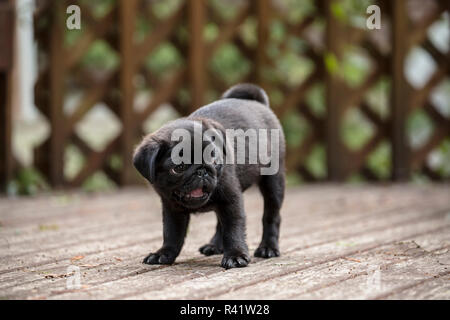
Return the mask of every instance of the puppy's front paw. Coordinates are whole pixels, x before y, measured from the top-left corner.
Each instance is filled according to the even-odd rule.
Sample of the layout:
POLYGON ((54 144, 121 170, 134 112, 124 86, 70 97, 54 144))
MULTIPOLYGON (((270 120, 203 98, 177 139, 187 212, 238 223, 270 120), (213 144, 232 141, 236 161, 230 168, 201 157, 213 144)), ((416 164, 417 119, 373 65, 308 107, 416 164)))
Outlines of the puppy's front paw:
POLYGON ((224 253, 223 252, 223 250, 215 245, 213 244, 207 244, 199 248, 199 251, 203 254, 207 256, 224 253))
POLYGON ((270 246, 262 245, 261 245, 255 250, 254 255, 255 257, 268 258, 276 257, 280 256, 280 252, 278 248, 270 246))
POLYGON ((222 260, 221 265, 223 268, 227 269, 241 267, 246 267, 250 261, 250 257, 247 254, 243 253, 242 254, 230 255, 225 255, 222 260))
POLYGON ((174 256, 168 252, 159 251, 155 253, 150 253, 149 255, 144 258, 143 263, 146 264, 152 265, 157 264, 167 264, 169 265, 174 263, 176 257, 174 256))

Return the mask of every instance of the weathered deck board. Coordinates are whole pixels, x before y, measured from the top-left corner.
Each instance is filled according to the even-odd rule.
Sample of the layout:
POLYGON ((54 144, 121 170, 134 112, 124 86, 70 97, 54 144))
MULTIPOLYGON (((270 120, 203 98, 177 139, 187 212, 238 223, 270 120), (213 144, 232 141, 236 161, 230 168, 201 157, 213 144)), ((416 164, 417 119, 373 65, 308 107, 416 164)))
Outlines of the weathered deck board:
MULTIPOLYGON (((384 186, 347 186, 320 185, 288 189, 282 212, 281 257, 267 260, 254 258, 248 268, 224 271, 219 265, 221 256, 205 257, 198 252, 198 247, 207 242, 214 232, 215 220, 214 214, 204 214, 193 217, 183 251, 174 266, 148 266, 140 264, 142 259, 149 251, 156 250, 162 242, 160 206, 159 200, 152 191, 141 189, 127 189, 118 193, 90 195, 77 194, 58 194, 22 199, 0 199, 0 297, 10 299, 226 299, 337 299, 400 299, 405 298, 450 299, 450 187, 445 185, 421 186, 402 185, 384 186), (66 289, 69 265, 80 266, 82 288, 77 290, 66 289), (82 259, 70 260, 78 256, 82 259)), ((261 224, 262 200, 255 189, 246 193, 246 208, 248 219, 248 243, 252 253, 258 244, 262 229, 261 224)))

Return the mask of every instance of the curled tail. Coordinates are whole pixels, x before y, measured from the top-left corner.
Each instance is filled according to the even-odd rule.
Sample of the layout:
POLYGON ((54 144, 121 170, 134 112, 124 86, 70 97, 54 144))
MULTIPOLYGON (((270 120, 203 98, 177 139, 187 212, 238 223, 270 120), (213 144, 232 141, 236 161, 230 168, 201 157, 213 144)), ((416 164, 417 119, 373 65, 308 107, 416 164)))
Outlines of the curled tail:
POLYGON ((241 83, 243 84, 238 84, 230 88, 222 95, 222 99, 232 98, 257 101, 269 107, 269 100, 267 95, 265 91, 260 87, 256 85, 248 83, 241 83))

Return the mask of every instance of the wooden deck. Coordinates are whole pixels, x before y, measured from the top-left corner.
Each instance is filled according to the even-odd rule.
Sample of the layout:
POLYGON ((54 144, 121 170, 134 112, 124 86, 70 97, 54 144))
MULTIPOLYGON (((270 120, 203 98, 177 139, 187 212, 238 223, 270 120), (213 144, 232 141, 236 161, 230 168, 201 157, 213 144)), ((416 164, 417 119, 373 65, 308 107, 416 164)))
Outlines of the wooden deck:
MULTIPOLYGON (((35 198, 13 199, 0 198, 0 298, 5 299, 341 299, 450 299, 450 187, 446 185, 420 186, 401 185, 385 186, 343 186, 324 185, 288 189, 282 212, 281 257, 267 260, 253 258, 250 267, 225 271, 220 266, 221 256, 203 257, 197 249, 209 240, 213 233, 215 223, 213 214, 204 214, 193 217, 183 251, 173 266, 148 266, 140 263, 149 251, 157 250, 162 241, 161 217, 159 200, 152 191, 144 189, 127 189, 117 193, 90 195, 76 193, 46 195, 35 198), (67 287, 67 283, 75 285, 79 274, 81 288, 67 287)), ((249 246, 252 253, 260 240, 262 202, 257 190, 249 190, 246 195, 249 246)))

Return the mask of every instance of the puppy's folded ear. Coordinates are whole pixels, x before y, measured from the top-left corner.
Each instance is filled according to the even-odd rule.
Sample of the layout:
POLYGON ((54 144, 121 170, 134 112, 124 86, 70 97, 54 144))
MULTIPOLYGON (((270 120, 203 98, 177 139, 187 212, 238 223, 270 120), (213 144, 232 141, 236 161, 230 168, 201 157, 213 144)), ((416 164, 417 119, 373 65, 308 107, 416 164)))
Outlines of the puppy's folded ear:
POLYGON ((133 158, 133 163, 135 167, 143 177, 145 177, 152 185, 155 181, 156 175, 156 161, 161 149, 160 143, 152 139, 148 139, 136 148, 133 158))

